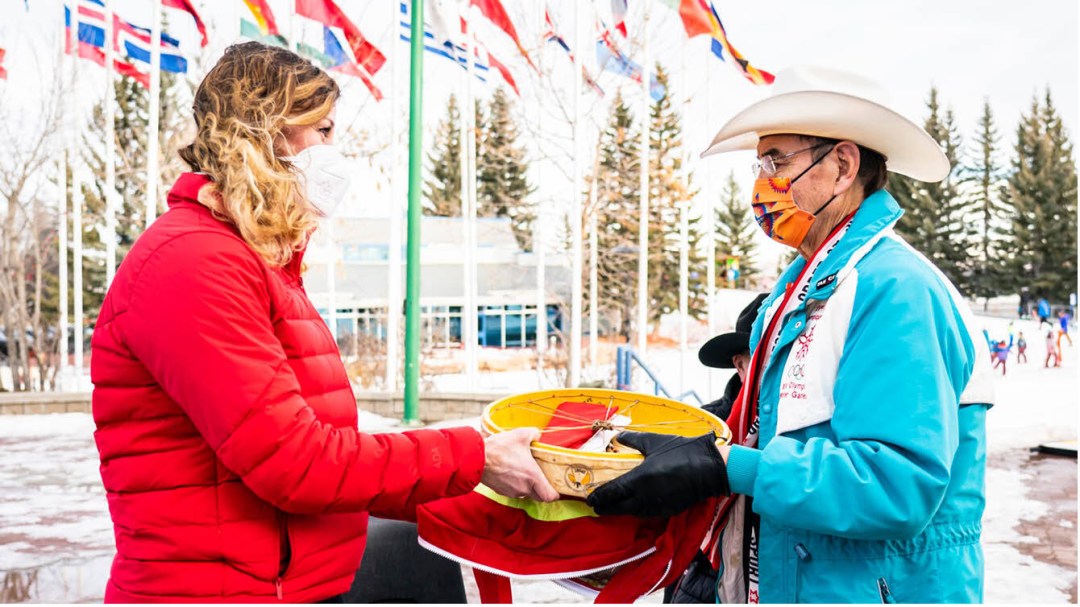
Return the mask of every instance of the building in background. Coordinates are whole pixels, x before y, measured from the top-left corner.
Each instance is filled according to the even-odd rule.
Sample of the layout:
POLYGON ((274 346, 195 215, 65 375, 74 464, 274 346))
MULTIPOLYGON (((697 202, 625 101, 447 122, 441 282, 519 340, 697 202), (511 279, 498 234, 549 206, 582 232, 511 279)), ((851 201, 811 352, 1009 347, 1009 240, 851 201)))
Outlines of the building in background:
MULTIPOLYGON (((331 218, 315 233, 305 258, 304 286, 310 298, 335 335, 344 355, 353 350, 352 342, 367 337, 386 341, 389 284, 390 218, 381 217, 345 218, 331 218), (327 261, 333 259, 333 277, 329 276, 327 261), (331 301, 336 312, 331 324, 331 301)), ((477 219, 477 311, 478 345, 492 347, 530 347, 536 344, 537 312, 537 254, 520 250, 508 219, 484 218, 477 219)), ((421 280, 422 342, 425 348, 452 348, 462 346, 462 311, 466 305, 464 282, 464 229, 462 217, 422 217, 421 280)), ((549 340, 556 340, 564 324, 559 305, 568 301, 570 290, 570 267, 564 255, 546 254, 545 297, 549 340)), ((405 268, 402 262, 400 284, 405 285, 405 268)), ((400 314, 404 306, 404 288, 401 301, 396 304, 400 314)), ((405 257, 403 238, 401 260, 405 257)))

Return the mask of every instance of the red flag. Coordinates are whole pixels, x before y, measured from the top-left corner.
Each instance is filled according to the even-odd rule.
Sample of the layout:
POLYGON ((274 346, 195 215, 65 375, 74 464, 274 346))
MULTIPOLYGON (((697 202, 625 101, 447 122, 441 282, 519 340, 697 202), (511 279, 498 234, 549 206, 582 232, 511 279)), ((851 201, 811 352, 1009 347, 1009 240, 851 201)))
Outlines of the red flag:
MULTIPOLYGON (((150 80, 149 73, 145 73, 137 69, 133 64, 122 61, 118 59, 114 59, 114 68, 119 74, 133 78, 143 86, 148 89, 150 88, 150 80)), ((101 67, 105 67, 105 52, 99 47, 94 46, 90 43, 80 41, 78 44, 78 56, 83 59, 87 59, 92 61, 101 67)), ((65 35, 65 53, 71 54, 70 36, 65 35)), ((2 50, 0 50, 0 59, 2 59, 2 50)))
POLYGON ((208 45, 208 40, 205 25, 192 4, 190 0, 162 0, 162 6, 182 10, 190 14, 193 18, 197 28, 201 35, 201 46, 204 47, 208 45))
POLYGON ((329 68, 332 71, 359 78, 368 89, 377 102, 383 99, 381 91, 373 82, 367 74, 355 64, 351 62, 347 62, 340 65, 329 68))
POLYGON ((352 50, 358 65, 369 75, 375 75, 385 62, 385 57, 376 47, 366 40, 359 30, 331 0, 295 0, 295 9, 297 14, 322 23, 327 26, 339 28, 343 30, 347 42, 352 50))
POLYGON ((3 60, 6 53, 6 49, 0 48, 0 79, 7 79, 8 74, 6 70, 3 65, 3 60))
POLYGON ((521 95, 516 83, 507 67, 496 59, 490 52, 487 52, 488 65, 498 70, 508 85, 513 89, 519 98, 521 95))
POLYGON ((519 51, 533 69, 538 71, 536 67, 522 45, 515 28, 500 0, 471 0, 471 5, 478 7, 483 15, 494 24, 506 33, 515 43, 519 51))

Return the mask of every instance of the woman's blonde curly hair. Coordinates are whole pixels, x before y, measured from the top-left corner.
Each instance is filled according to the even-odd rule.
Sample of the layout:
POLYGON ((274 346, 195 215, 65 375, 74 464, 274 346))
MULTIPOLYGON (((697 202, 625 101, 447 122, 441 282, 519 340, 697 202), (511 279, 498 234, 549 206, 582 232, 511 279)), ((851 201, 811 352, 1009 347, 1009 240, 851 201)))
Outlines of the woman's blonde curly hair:
POLYGON ((234 224, 246 242, 272 266, 284 265, 305 245, 309 232, 315 228, 318 212, 307 203, 296 171, 290 162, 279 157, 288 127, 313 125, 329 115, 340 94, 340 89, 327 73, 292 51, 255 42, 246 42, 228 47, 223 56, 204 78, 196 92, 193 107, 196 132, 194 142, 180 150, 180 156, 194 171, 207 174, 213 182, 200 191, 199 200, 221 218, 234 224))

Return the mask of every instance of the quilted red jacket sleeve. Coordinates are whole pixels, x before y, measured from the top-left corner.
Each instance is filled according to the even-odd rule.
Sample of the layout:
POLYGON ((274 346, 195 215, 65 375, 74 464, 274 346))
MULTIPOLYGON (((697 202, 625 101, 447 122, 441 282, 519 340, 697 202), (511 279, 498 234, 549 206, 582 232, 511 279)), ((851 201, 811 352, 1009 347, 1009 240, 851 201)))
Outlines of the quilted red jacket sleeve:
MULTIPOLYGON (((272 271, 241 240, 196 230, 163 244, 146 262, 133 282, 128 309, 118 324, 122 340, 164 390, 184 410, 226 468, 238 475, 255 494, 284 511, 308 514, 364 510, 385 516, 413 519, 416 504, 469 491, 479 482, 484 462, 484 445, 479 433, 470 428, 365 435, 354 427, 336 427, 320 422, 301 395, 299 383, 274 332, 272 299, 268 290, 267 273, 272 271)), ((341 365, 338 359, 325 361, 327 365, 341 365)))

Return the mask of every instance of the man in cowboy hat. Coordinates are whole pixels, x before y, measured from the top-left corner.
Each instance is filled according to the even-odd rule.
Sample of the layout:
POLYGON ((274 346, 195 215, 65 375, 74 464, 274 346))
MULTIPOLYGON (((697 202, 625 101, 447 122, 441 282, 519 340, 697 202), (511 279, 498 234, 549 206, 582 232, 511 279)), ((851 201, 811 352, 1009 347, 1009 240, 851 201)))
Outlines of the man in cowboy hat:
POLYGON ((981 602, 984 568, 979 535, 984 504, 985 416, 993 401, 985 350, 973 333, 971 312, 951 283, 891 229, 903 212, 884 187, 888 170, 925 182, 941 181, 951 169, 940 147, 923 129, 889 108, 878 86, 864 78, 834 70, 801 67, 777 75, 772 96, 751 105, 724 124, 703 156, 729 151, 757 149, 757 180, 750 202, 760 227, 773 239, 800 252, 764 303, 750 335, 751 359, 744 396, 751 425, 730 444, 711 448, 709 435, 692 439, 623 432, 619 440, 645 452, 645 461, 630 473, 597 489, 587 500, 599 514, 665 515, 710 496, 738 494, 735 505, 748 498, 761 523, 747 522, 748 542, 721 542, 723 568, 717 598, 758 602, 981 602))

